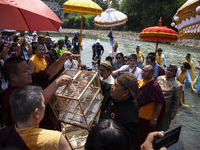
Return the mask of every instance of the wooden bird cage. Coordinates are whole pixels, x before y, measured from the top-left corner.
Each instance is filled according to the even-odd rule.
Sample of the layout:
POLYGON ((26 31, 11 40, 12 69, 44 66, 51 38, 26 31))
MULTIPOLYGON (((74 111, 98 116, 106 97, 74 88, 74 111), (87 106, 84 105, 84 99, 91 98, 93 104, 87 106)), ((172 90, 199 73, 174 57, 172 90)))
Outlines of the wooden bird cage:
POLYGON ((91 127, 94 120, 98 114, 99 111, 102 103, 103 98, 99 79, 98 74, 97 72, 93 72, 82 70, 65 70, 62 74, 68 75, 72 77, 73 79, 72 83, 69 84, 71 85, 66 85, 62 87, 58 88, 54 97, 49 103, 58 119, 62 122, 76 126, 82 128, 89 130, 91 127))
POLYGON ((61 123, 62 131, 63 136, 66 138, 70 145, 73 150, 84 150, 84 145, 85 145, 88 134, 89 133, 88 130, 73 126, 74 125, 70 125, 65 123, 61 123))

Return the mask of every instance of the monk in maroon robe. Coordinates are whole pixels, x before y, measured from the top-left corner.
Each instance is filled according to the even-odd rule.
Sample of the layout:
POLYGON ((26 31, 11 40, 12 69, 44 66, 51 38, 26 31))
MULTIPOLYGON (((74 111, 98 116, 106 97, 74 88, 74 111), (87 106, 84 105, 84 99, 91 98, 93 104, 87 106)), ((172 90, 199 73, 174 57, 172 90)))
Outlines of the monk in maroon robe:
POLYGON ((155 131, 157 122, 160 121, 161 121, 165 111, 165 103, 161 88, 158 83, 154 80, 153 79, 154 69, 152 65, 147 65, 143 67, 142 72, 142 76, 143 80, 139 81, 139 91, 137 96, 136 99, 138 103, 139 111, 139 132, 136 138, 135 143, 135 147, 138 149, 140 149, 140 145, 144 142, 147 136, 150 132, 155 131))

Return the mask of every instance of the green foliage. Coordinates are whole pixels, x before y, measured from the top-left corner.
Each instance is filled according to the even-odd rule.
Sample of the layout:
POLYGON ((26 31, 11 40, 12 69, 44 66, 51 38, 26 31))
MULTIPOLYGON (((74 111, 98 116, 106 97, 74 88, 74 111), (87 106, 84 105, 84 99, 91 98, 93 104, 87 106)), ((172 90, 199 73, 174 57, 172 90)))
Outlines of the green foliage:
MULTIPOLYGON (((81 15, 79 14, 76 14, 72 15, 67 15, 70 16, 63 20, 64 25, 63 23, 63 26, 65 28, 80 28, 81 26, 81 15)), ((94 27, 94 23, 93 21, 95 16, 91 15, 84 15, 83 18, 83 28, 86 29, 93 29, 94 27)))
POLYGON ((126 13, 129 21, 127 23, 127 29, 132 30, 137 30, 135 29, 141 30, 146 27, 152 26, 156 26, 158 23, 159 18, 162 17, 162 25, 170 27, 171 21, 172 23, 172 18, 176 12, 179 7, 184 3, 185 3, 185 0, 123 0, 122 3, 121 7, 121 11, 127 12, 126 13))
MULTIPOLYGON (((120 28, 123 30, 127 30, 140 31, 144 28, 151 26, 157 26, 160 17, 162 17, 162 25, 170 27, 172 20, 172 18, 178 9, 182 5, 187 1, 185 0, 119 0, 110 0, 111 2, 111 7, 126 14, 128 16, 128 20, 126 25, 120 28)), ((80 28, 81 20, 81 15, 79 14, 74 13, 73 15, 69 15, 63 20, 64 24, 63 27, 72 28, 80 28)), ((84 15, 84 21, 83 28, 88 29, 92 29, 94 28, 94 24, 93 20, 95 16, 88 15, 84 15)), ((108 7, 107 1, 97 0, 92 0, 95 2, 105 11, 108 7)), ((63 3, 67 1, 68 0, 45 0, 48 1, 56 2, 58 3, 62 6, 63 3)))

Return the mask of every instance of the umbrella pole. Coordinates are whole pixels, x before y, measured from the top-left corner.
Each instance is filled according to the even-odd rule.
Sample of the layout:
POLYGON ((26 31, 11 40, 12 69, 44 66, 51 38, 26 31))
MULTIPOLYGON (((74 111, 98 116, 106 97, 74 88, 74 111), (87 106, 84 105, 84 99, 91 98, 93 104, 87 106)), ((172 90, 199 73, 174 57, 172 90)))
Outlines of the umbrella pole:
POLYGON ((156 47, 155 54, 156 56, 158 45, 158 40, 156 43, 156 47))
POLYGON ((80 62, 81 52, 81 45, 82 37, 82 33, 83 19, 83 12, 81 15, 81 26, 80 33, 79 46, 79 54, 80 56, 78 58, 78 63, 80 66, 80 62))

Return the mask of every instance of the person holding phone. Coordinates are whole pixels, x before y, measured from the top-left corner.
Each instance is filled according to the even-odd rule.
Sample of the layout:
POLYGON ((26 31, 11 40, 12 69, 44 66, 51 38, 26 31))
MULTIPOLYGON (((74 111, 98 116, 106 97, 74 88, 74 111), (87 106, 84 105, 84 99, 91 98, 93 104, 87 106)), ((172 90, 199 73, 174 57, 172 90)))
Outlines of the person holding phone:
POLYGON ((31 55, 32 55, 32 47, 30 43, 26 41, 26 40, 24 36, 20 37, 19 36, 19 41, 17 42, 17 46, 15 47, 15 51, 16 57, 20 57, 26 60, 27 61, 29 60, 31 55))

